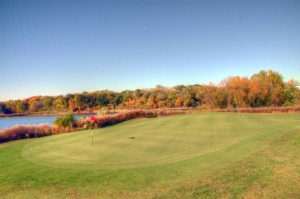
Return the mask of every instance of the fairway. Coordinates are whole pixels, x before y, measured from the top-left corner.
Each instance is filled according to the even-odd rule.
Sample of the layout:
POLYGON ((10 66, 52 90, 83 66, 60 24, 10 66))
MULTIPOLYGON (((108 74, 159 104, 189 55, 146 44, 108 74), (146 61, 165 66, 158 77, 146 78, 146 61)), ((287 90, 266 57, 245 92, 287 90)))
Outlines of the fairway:
POLYGON ((109 198, 245 198, 300 198, 300 193, 298 189, 300 185, 300 114, 248 114, 226 113, 199 113, 155 118, 142 118, 132 120, 108 127, 96 129, 0 144, 0 198, 25 198, 46 196, 46 198, 80 198, 84 197, 109 198))

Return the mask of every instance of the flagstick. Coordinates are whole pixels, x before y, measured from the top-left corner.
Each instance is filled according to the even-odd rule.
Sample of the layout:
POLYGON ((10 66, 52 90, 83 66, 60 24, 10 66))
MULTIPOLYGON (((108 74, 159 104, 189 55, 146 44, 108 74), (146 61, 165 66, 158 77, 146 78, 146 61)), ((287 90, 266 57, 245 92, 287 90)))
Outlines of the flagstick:
POLYGON ((93 139, 94 133, 92 129, 92 131, 92 146, 93 144, 93 139))

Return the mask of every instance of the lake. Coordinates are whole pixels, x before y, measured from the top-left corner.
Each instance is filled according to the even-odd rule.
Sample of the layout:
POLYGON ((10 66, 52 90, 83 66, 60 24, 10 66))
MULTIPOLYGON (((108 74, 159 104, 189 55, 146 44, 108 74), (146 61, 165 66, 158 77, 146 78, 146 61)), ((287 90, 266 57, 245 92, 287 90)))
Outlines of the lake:
MULTIPOLYGON (((0 130, 4 128, 11 127, 17 125, 28 125, 26 124, 34 125, 43 124, 47 124, 51 125, 57 116, 53 115, 55 116, 35 116, 19 117, 1 118, 0 119, 0 130)), ((74 115, 77 119, 83 115, 74 115)), ((87 116, 89 116, 88 114, 87 116)))

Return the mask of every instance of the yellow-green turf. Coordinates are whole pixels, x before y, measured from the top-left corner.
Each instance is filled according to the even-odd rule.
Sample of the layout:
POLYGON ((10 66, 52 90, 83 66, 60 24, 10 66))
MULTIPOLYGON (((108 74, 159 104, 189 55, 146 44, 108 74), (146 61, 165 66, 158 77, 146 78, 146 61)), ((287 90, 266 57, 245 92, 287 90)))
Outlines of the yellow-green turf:
POLYGON ((0 198, 300 198, 300 114, 248 114, 226 113, 199 113, 147 119, 135 119, 109 127, 12 142, 0 144, 0 198))

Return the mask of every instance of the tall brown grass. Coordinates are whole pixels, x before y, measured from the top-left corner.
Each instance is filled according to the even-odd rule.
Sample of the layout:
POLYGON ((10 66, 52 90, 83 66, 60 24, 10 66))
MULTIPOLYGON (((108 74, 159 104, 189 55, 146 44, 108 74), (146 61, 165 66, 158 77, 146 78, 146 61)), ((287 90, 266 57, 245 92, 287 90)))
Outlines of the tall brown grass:
POLYGON ((292 107, 270 107, 252 108, 245 108, 227 109, 219 109, 213 111, 217 112, 227 112, 244 113, 300 113, 300 106, 296 106, 292 107))
POLYGON ((179 110, 160 109, 158 110, 132 110, 122 111, 114 115, 97 116, 94 121, 90 118, 81 119, 77 120, 74 126, 66 127, 60 127, 53 125, 51 126, 47 124, 33 125, 18 125, 0 130, 0 143, 15 140, 29 138, 41 137, 56 134, 76 131, 91 128, 98 128, 107 126, 115 124, 131 119, 142 117, 153 117, 173 115, 179 114, 183 114, 186 112, 179 110))
POLYGON ((49 135, 52 133, 51 128, 51 126, 47 124, 42 124, 38 125, 17 125, 9 128, 5 128, 1 130, 0 131, 0 142, 3 142, 13 140, 28 138, 40 137, 49 135))
POLYGON ((106 126, 115 124, 131 119, 143 117, 149 118, 153 117, 164 116, 180 114, 185 114, 186 112, 185 111, 177 110, 162 109, 156 110, 145 110, 140 109, 136 110, 125 110, 118 113, 114 115, 110 115, 96 116, 94 121, 89 118, 82 119, 77 121, 76 124, 77 127, 87 128, 94 127, 104 127, 106 126))
POLYGON ((291 107, 269 107, 251 108, 234 108, 216 109, 204 109, 198 108, 187 110, 188 113, 192 113, 207 112, 224 112, 243 113, 300 113, 300 106, 293 106, 291 107))

